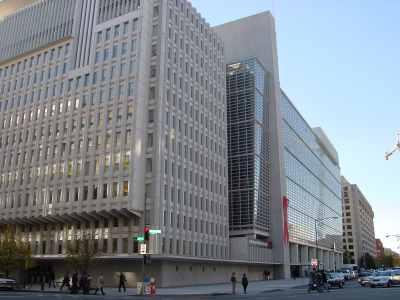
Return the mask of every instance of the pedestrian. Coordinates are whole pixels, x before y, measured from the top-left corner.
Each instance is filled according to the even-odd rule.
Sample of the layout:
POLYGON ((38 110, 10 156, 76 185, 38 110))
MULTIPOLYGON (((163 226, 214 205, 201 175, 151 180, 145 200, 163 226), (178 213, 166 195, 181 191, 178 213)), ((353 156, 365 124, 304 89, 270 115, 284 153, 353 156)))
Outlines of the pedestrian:
POLYGON ((54 289, 55 287, 56 289, 55 274, 53 270, 50 270, 49 273, 49 280, 48 285, 49 283, 49 287, 50 289, 52 285, 54 289))
POLYGON ((77 294, 78 292, 78 287, 79 281, 78 274, 79 273, 75 272, 72 277, 72 281, 71 294, 77 294))
POLYGON ((69 289, 70 289, 70 279, 68 271, 64 276, 61 287, 60 286, 60 291, 62 291, 65 286, 69 289))
POLYGON ((327 275, 324 269, 321 273, 322 281, 323 288, 327 290, 328 292, 329 290, 329 288, 327 279, 327 275))
POLYGON ((270 278, 270 271, 268 271, 267 274, 267 279, 269 282, 270 278))
POLYGON ((247 293, 248 279, 246 275, 246 273, 244 273, 242 277, 242 287, 243 285, 244 294, 246 294, 247 293))
POLYGON ((230 278, 232 285, 232 294, 236 294, 236 284, 237 280, 236 278, 236 274, 234 271, 231 276, 231 280, 230 278))
POLYGON ((126 293, 126 281, 127 281, 125 276, 124 273, 121 272, 119 278, 119 292, 121 292, 121 288, 123 288, 124 293, 126 293))
POLYGON ((95 291, 95 295, 97 295, 97 293, 100 289, 100 291, 104 297, 105 294, 103 289, 104 287, 104 280, 103 275, 101 272, 97 280, 97 287, 95 291))
POLYGON ((39 279, 40 281, 41 291, 44 291, 45 283, 45 276, 44 272, 40 272, 39 279))

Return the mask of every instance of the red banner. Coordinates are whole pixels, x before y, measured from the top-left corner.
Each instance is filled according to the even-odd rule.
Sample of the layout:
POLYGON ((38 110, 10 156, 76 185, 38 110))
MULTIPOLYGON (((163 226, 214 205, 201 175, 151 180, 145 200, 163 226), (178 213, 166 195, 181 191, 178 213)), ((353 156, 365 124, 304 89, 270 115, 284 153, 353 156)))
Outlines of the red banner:
POLYGON ((285 243, 288 243, 289 241, 289 235, 288 218, 288 209, 289 201, 287 197, 285 195, 283 198, 283 220, 284 218, 283 228, 284 232, 283 233, 283 239, 285 243))

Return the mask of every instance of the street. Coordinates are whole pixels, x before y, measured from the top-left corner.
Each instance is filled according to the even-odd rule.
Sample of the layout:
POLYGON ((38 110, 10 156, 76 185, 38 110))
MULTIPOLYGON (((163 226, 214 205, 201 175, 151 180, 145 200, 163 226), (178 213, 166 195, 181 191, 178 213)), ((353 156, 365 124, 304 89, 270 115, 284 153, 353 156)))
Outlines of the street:
MULTIPOLYGON (((279 291, 275 291, 249 295, 240 294, 234 295, 188 295, 172 296, 174 295, 150 297, 153 299, 169 300, 180 299, 191 300, 222 299, 220 300, 233 299, 249 299, 253 300, 270 299, 278 300, 291 299, 306 300, 310 299, 337 300, 373 300, 377 299, 382 300, 394 300, 400 299, 400 288, 378 288, 376 289, 359 287, 355 282, 347 283, 345 289, 335 289, 328 292, 321 293, 313 292, 309 294, 305 288, 296 288, 279 291)), ((149 296, 143 297, 130 295, 120 296, 94 296, 92 295, 88 296, 63 294, 41 293, 30 293, 6 291, 0 291, 0 300, 17 299, 47 300, 58 299, 112 299, 112 300, 132 298, 140 300, 150 298, 149 296)))

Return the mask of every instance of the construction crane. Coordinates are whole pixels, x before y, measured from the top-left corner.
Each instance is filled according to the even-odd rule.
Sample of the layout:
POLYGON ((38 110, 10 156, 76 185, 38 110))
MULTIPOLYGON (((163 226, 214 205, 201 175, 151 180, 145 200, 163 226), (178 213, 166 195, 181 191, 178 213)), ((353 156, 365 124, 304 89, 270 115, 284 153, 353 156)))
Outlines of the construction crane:
POLYGON ((400 130, 397 134, 397 139, 396 143, 394 147, 390 152, 386 152, 385 155, 385 159, 388 160, 389 160, 390 157, 397 151, 399 151, 400 153, 400 130))

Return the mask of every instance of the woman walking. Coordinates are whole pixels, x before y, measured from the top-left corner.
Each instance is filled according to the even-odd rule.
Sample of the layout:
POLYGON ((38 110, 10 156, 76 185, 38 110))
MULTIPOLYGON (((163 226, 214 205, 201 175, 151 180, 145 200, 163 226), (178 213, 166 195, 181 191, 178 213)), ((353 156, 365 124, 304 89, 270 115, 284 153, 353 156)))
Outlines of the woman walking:
POLYGON ((248 280, 245 272, 242 277, 242 287, 243 285, 244 294, 248 293, 247 292, 248 280))
POLYGON ((100 290, 100 291, 104 297, 105 294, 103 289, 104 287, 104 278, 102 273, 100 273, 100 275, 97 280, 97 287, 95 291, 95 296, 99 290, 100 290))
POLYGON ((231 276, 231 279, 230 280, 232 284, 232 294, 236 294, 236 274, 234 271, 231 276))

